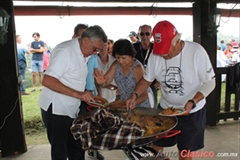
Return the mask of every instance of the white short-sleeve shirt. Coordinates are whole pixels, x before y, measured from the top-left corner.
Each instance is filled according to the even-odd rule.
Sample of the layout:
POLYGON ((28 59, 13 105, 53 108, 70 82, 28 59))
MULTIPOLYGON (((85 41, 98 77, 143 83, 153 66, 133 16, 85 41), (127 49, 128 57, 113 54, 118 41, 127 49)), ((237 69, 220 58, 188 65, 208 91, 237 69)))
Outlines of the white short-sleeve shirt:
MULTIPOLYGON (((57 78, 59 81, 65 85, 78 91, 84 91, 85 89, 86 79, 88 71, 86 61, 81 51, 78 39, 75 39, 63 42, 56 46, 51 55, 50 62, 48 68, 44 74, 57 78)), ((53 114, 59 115, 63 115, 68 116, 72 118, 76 118, 79 110, 80 103, 81 101, 79 99, 69 96, 56 92, 46 87, 44 87, 41 94, 39 99, 39 103, 42 109, 46 111, 52 102, 52 106, 53 114)))
MULTIPOLYGON (((103 71, 104 73, 105 74, 109 69, 112 64, 115 60, 116 59, 112 56, 108 54, 108 61, 106 65, 105 66, 98 55, 97 57, 98 65, 98 69, 103 71)), ((116 97, 116 92, 115 90, 113 91, 106 88, 103 88, 101 89, 102 93, 102 97, 108 100, 108 102, 110 102, 115 101, 116 97)), ((113 79, 110 84, 116 85, 115 80, 113 79)))
MULTIPOLYGON (((202 46, 197 43, 193 42, 185 41, 185 45, 183 48, 181 53, 171 59, 167 60, 155 54, 151 54, 148 63, 144 76, 145 80, 152 82, 156 78, 161 84, 161 92, 160 107, 167 108, 168 106, 172 106, 176 108, 183 108, 188 100, 193 98, 203 83, 210 80, 215 74, 211 63, 209 59, 208 55, 202 46)), ((191 112, 191 113, 195 112, 199 110, 203 107, 207 100, 202 99, 191 112)))

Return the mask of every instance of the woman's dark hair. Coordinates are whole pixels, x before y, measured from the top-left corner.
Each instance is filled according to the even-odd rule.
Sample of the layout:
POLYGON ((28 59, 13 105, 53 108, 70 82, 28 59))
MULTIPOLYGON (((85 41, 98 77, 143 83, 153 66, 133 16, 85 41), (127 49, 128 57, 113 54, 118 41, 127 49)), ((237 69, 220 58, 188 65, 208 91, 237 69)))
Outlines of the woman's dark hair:
POLYGON ((122 39, 118 40, 114 43, 113 48, 112 56, 115 57, 117 56, 115 55, 128 55, 132 57, 135 57, 136 53, 137 53, 135 49, 134 48, 134 47, 130 41, 126 39, 122 39))

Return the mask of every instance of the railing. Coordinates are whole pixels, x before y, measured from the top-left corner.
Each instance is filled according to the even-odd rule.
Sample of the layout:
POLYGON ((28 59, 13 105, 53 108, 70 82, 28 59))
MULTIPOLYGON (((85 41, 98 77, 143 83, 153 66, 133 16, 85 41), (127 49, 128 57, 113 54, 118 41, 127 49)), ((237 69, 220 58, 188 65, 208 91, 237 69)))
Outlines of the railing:
POLYGON ((229 69, 228 67, 226 68, 216 68, 216 88, 217 92, 216 101, 216 121, 223 120, 231 119, 238 120, 240 116, 240 92, 233 93, 231 94, 229 89, 228 74, 229 69), (225 74, 226 74, 226 82, 222 82, 222 75, 225 74))

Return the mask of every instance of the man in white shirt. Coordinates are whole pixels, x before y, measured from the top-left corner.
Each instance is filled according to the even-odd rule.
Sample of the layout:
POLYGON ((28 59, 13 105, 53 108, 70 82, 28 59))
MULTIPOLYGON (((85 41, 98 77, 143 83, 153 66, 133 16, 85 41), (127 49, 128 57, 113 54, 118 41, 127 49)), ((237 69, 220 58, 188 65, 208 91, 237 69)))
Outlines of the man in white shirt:
POLYGON ((73 160, 84 160, 84 152, 82 149, 80 141, 74 139, 70 131, 70 128, 74 119, 78 116, 79 108, 81 101, 89 101, 94 99, 91 91, 85 91, 86 78, 88 73, 87 64, 87 57, 94 53, 101 51, 103 49, 104 43, 107 43, 107 36, 100 26, 93 26, 88 28, 82 33, 81 37, 60 43, 54 49, 51 55, 51 59, 47 70, 44 75, 43 82, 44 87, 39 99, 39 103, 41 107, 42 117, 44 123, 47 129, 47 133, 48 139, 51 145, 51 156, 52 160, 73 160))
POLYGON ((160 104, 160 108, 165 109, 172 105, 175 108, 184 108, 185 112, 181 116, 177 116, 178 120, 178 125, 174 128, 182 131, 180 134, 173 138, 161 139, 153 143, 152 148, 158 151, 162 151, 164 147, 172 146, 176 144, 179 150, 179 160, 190 160, 193 158, 188 154, 204 147, 204 133, 206 117, 206 110, 205 108, 206 98, 215 87, 214 71, 207 53, 202 46, 195 42, 185 41, 181 40, 181 34, 179 34, 174 25, 167 21, 160 21, 154 26, 152 33, 154 40, 153 54, 150 55, 144 76, 137 84, 132 94, 126 102, 127 109, 135 107, 135 101, 150 85, 154 79, 160 82, 161 95, 160 104))

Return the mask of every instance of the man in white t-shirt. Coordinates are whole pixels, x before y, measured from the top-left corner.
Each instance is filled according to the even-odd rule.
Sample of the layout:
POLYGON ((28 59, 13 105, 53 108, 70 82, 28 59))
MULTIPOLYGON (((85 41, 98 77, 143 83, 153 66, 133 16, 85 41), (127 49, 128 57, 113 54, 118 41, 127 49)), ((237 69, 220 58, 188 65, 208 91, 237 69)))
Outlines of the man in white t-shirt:
POLYGON ((88 101, 93 100, 93 95, 91 91, 85 91, 86 78, 88 73, 87 64, 87 57, 102 50, 105 42, 107 44, 107 36, 100 26, 93 26, 88 28, 82 33, 81 37, 60 43, 54 49, 51 55, 51 60, 47 69, 44 75, 43 82, 44 87, 40 96, 39 101, 41 108, 42 118, 47 130, 48 139, 51 145, 51 159, 54 160, 75 160, 84 160, 84 152, 82 149, 80 140, 75 140, 70 132, 70 128, 74 119, 78 116, 79 108, 81 101, 88 101))
POLYGON ((179 122, 175 128, 181 130, 181 133, 173 138, 161 139, 153 143, 152 148, 158 151, 162 151, 164 147, 172 146, 176 144, 179 150, 179 160, 191 160, 192 158, 188 153, 200 149, 204 147, 204 133, 206 117, 206 112, 205 108, 206 98, 215 87, 215 80, 214 78, 215 74, 207 53, 202 46, 197 43, 181 40, 181 34, 179 34, 174 25, 167 21, 160 21, 154 26, 152 33, 154 40, 153 54, 150 54, 147 67, 143 78, 138 83, 133 93, 126 102, 127 109, 135 107, 135 100, 147 89, 154 79, 160 82, 161 88, 161 96, 159 108, 165 109, 172 105, 175 108, 183 108, 187 111, 182 114, 183 115, 177 116, 179 122))

